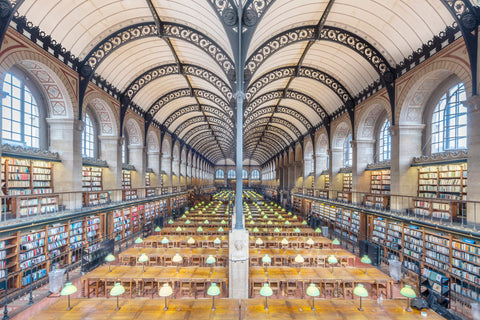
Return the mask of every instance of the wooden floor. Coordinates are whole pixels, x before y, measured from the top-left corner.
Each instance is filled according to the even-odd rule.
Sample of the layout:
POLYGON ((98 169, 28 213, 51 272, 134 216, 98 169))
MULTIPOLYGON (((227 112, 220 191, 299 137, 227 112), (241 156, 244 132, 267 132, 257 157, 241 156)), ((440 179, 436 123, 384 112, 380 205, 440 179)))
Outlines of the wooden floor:
MULTIPOLYGON (((217 319, 225 320, 232 319, 246 319, 250 320, 261 319, 284 320, 299 319, 305 320, 314 319, 341 319, 356 320, 397 319, 401 320, 418 319, 425 319, 417 309, 412 312, 405 312, 406 300, 387 300, 380 304, 373 300, 363 300, 363 312, 358 310, 359 300, 352 301, 340 300, 315 300, 316 311, 311 311, 312 299, 268 299, 269 311, 264 310, 265 299, 254 299, 242 300, 240 309, 238 300, 230 299, 219 299, 215 300, 216 311, 211 311, 212 299, 168 299, 168 311, 163 311, 164 299, 120 299, 120 310, 115 312, 116 304, 116 299, 71 299, 72 310, 66 312, 67 299, 62 297, 51 306, 31 318, 33 320, 115 320, 155 319, 184 320, 217 319)), ((434 320, 443 318, 431 310, 425 310, 428 319, 434 320)))

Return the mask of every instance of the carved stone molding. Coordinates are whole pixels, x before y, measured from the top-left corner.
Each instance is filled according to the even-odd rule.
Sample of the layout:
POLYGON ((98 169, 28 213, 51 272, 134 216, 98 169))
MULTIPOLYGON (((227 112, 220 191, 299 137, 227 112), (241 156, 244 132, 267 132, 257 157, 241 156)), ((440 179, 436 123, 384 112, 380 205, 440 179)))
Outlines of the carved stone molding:
POLYGON ((127 164, 122 164, 122 169, 125 170, 136 171, 135 167, 133 166, 135 165, 127 164))
POLYGON ((426 155, 419 157, 415 157, 413 160, 413 164, 426 164, 430 163, 450 161, 459 160, 464 160, 468 157, 468 153, 467 150, 457 150, 453 151, 448 151, 440 153, 438 153, 430 155, 426 155))
POLYGON ((104 167, 108 167, 107 163, 105 160, 92 158, 88 157, 84 157, 83 159, 82 157, 82 164, 87 166, 104 167))
POLYGON ((376 162, 378 163, 367 164, 367 165, 366 169, 369 170, 369 169, 372 170, 383 168, 390 168, 391 164, 390 160, 386 160, 388 161, 376 162))
POLYGON ((58 161, 60 160, 58 152, 52 152, 45 150, 18 145, 2 144, 2 148, 1 152, 3 156, 7 156, 22 157, 32 158, 42 160, 47 160, 58 161))
POLYGON ((340 173, 352 173, 352 167, 344 167, 340 169, 339 172, 340 173))

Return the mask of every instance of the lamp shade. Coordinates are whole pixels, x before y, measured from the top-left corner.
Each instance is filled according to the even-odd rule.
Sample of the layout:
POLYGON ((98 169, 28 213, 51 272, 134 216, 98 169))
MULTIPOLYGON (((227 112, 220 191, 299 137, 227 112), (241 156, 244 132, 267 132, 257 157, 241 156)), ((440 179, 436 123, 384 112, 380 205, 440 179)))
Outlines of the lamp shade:
POLYGON ((292 212, 288 212, 288 216, 292 216, 292 212))
POLYGON ((144 253, 143 252, 139 258, 138 257, 138 262, 143 263, 147 262, 149 259, 149 257, 144 253))
POLYGON ((332 242, 333 245, 340 245, 340 242, 336 237, 332 242))
POLYGON ((285 221, 285 225, 290 225, 290 223, 287 219, 287 221, 285 221))
POLYGON ((337 258, 333 255, 332 255, 330 256, 329 256, 327 261, 329 262, 327 263, 334 264, 338 263, 338 262, 337 258))
POLYGON ((264 283, 264 284, 260 291, 260 295, 264 297, 268 297, 272 296, 273 292, 272 288, 270 287, 268 283, 264 283))
POLYGON ((249 224, 253 225, 254 224, 256 223, 252 220, 250 220, 249 224))
POLYGON ((295 258, 294 261, 297 263, 304 263, 304 260, 303 255, 302 257, 299 253, 295 258))
POLYGON ((194 240, 191 236, 187 241, 188 244, 195 244, 195 238, 194 240))
POLYGON ((227 224, 227 222, 226 221, 222 219, 221 224, 227 224))
POLYGON ((303 220, 302 223, 302 225, 307 225, 308 224, 306 220, 303 220))
POLYGON ((186 214, 184 214, 180 217, 185 218, 186 218, 186 214))
POLYGON ((313 283, 311 283, 307 288, 306 293, 308 296, 315 297, 319 296, 320 294, 319 288, 313 283))
POLYGON ((220 293, 220 289, 217 285, 216 283, 212 283, 210 287, 209 287, 207 291, 207 295, 212 296, 218 296, 220 293))
POLYGON ((354 289, 353 293, 357 296, 363 298, 368 297, 368 292, 366 288, 361 284, 358 284, 354 289))
POLYGON ((77 288, 71 282, 67 282, 64 287, 61 291, 61 296, 68 296, 73 294, 77 292, 77 288))
POLYGON ((256 245, 263 245, 263 240, 261 238, 257 238, 257 240, 255 242, 256 245))
POLYGON ((267 223, 268 225, 272 225, 273 223, 270 219, 267 223))
POLYGON ((176 253, 172 259, 172 262, 177 263, 182 263, 183 259, 182 256, 179 255, 179 253, 176 253))
POLYGON ((125 288, 119 283, 115 283, 114 287, 111 289, 110 294, 112 296, 118 296, 122 295, 125 291, 125 288))
POLYGON ((203 228, 200 226, 197 228, 197 232, 203 232, 203 228))
POLYGON ((220 226, 218 229, 219 232, 223 232, 224 230, 224 228, 220 226))
POLYGON ((191 222, 188 218, 185 222, 185 224, 190 224, 191 222))
POLYGON ((416 298, 416 294, 412 287, 408 285, 406 285, 401 289, 400 294, 408 298, 416 298))
POLYGON ((295 234, 296 233, 300 233, 301 231, 298 227, 294 229, 295 234))
POLYGON ((365 255, 361 258, 361 262, 365 264, 371 264, 372 262, 369 256, 365 255))
POLYGON ((314 240, 311 238, 309 238, 306 243, 309 245, 314 245, 314 240))
POLYGON ((160 232, 161 231, 161 227, 157 226, 154 231, 156 232, 160 232))
POLYGON ((115 256, 113 254, 109 254, 105 257, 105 261, 107 262, 111 262, 115 261, 115 256))
POLYGON ((321 229, 318 227, 315 229, 316 234, 317 233, 322 233, 321 229))
POLYGON ((143 243, 143 239, 139 237, 137 237, 134 242, 136 243, 134 244, 139 244, 143 243))
POLYGON ((259 231, 260 230, 256 227, 254 227, 253 232, 258 233, 259 231))
POLYGON ((216 258, 211 255, 209 255, 206 260, 206 263, 209 264, 214 264, 216 262, 216 258))
POLYGON ((281 242, 282 245, 288 245, 289 242, 288 241, 286 238, 283 238, 281 242))
POLYGON ((176 229, 177 232, 181 232, 182 230, 182 229, 179 225, 176 229))
POLYGON ((274 230, 275 233, 279 233, 280 231, 280 230, 277 226, 274 230))
POLYGON ((291 218, 296 219, 297 219, 297 215, 295 215, 291 218))
POLYGON ((221 240, 217 237, 216 237, 213 242, 213 243, 219 245, 217 244, 221 244, 221 240))
POLYGON ((173 290, 169 284, 167 283, 166 283, 160 288, 159 292, 159 296, 162 297, 167 297, 173 294, 173 290))
POLYGON ((174 222, 171 218, 168 222, 168 224, 173 224, 174 222))
POLYGON ((205 219, 203 223, 205 224, 209 224, 210 223, 208 219, 205 219))
POLYGON ((265 254, 262 258, 262 262, 265 263, 269 263, 267 264, 271 263, 271 257, 267 254, 265 254))
POLYGON ((165 236, 161 241, 162 244, 168 244, 169 242, 169 241, 165 236))

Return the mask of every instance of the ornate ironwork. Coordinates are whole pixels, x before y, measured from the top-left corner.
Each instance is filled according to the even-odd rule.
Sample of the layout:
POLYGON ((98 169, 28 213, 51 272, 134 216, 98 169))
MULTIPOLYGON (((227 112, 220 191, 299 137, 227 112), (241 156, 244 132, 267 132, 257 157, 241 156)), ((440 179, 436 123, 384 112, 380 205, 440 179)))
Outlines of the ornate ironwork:
MULTIPOLYGON (((247 132, 256 126, 265 125, 269 123, 270 118, 264 117, 265 118, 261 118, 257 119, 244 128, 244 132, 247 132)), ((298 139, 302 136, 300 132, 293 124, 289 122, 284 120, 286 122, 286 126, 285 127, 290 130, 297 139, 298 139)), ((272 123, 276 123, 281 125, 283 124, 276 121, 273 120, 275 119, 279 120, 274 116, 272 118, 272 123)))
POLYGON ((249 134, 257 133, 258 132, 262 132, 265 130, 269 130, 273 132, 283 139, 285 141, 286 145, 288 145, 294 142, 294 141, 290 135, 285 131, 282 128, 274 126, 269 126, 265 129, 263 126, 258 126, 260 127, 256 127, 249 131, 244 135, 245 139, 249 138, 249 134))
POLYGON ((259 109, 252 113, 249 117, 244 120, 244 125, 248 126, 251 122, 260 117, 273 113, 279 113, 286 114, 292 117, 301 122, 304 127, 308 130, 312 129, 314 127, 311 123, 304 115, 293 109, 288 107, 282 106, 270 106, 266 107, 263 107, 259 109))
POLYGON ((335 42, 343 45, 353 50, 358 53, 368 61, 376 70, 380 75, 384 75, 392 70, 388 62, 379 51, 366 41, 357 35, 342 29, 336 27, 324 26, 318 35, 315 26, 303 26, 290 29, 272 37, 263 43, 246 61, 245 70, 253 74, 265 60, 279 50, 287 46, 301 41, 316 40, 323 40, 335 42))
POLYGON ((285 98, 295 100, 303 103, 309 107, 317 113, 322 120, 322 122, 328 121, 329 117, 323 107, 313 98, 303 93, 294 90, 290 90, 286 93, 282 90, 268 92, 258 97, 250 103, 249 103, 244 111, 244 117, 246 118, 255 110, 261 105, 269 101, 285 98))
POLYGON ((197 96, 211 101, 220 107, 225 113, 227 115, 231 117, 233 116, 233 111, 228 103, 217 95, 209 91, 201 89, 196 89, 190 90, 189 88, 185 88, 172 91, 166 94, 153 103, 151 107, 148 109, 147 113, 153 118, 158 111, 167 104, 174 100, 185 97, 197 96))
POLYGON ((336 79, 330 75, 320 70, 314 68, 302 66, 298 71, 295 66, 289 66, 276 69, 261 76, 250 85, 245 96, 249 101, 259 91, 268 84, 282 78, 299 77, 303 77, 317 81, 330 88, 340 99, 344 103, 353 98, 345 87, 336 79))
POLYGON ((275 0, 248 0, 244 6, 243 21, 247 27, 251 27, 256 25, 268 8, 275 0))

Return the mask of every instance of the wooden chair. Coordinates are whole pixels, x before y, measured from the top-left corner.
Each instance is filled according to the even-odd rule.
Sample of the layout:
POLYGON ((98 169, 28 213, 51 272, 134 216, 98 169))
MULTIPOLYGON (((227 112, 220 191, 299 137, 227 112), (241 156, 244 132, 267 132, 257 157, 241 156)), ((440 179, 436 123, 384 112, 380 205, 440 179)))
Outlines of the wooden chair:
POLYGON ((134 291, 136 287, 134 281, 130 280, 124 279, 120 281, 121 285, 125 288, 125 294, 129 293, 131 299, 133 295, 133 291, 134 291))
POLYGON ((130 257, 128 256, 122 256, 120 262, 121 265, 130 265, 130 257))
POLYGON ((378 298, 381 296, 379 295, 383 295, 384 299, 387 299, 388 297, 387 283, 386 282, 376 281, 372 287, 373 295, 374 295, 378 298))
POLYGON ((349 298, 349 296, 352 300, 354 297, 353 291, 355 286, 354 282, 348 281, 344 281, 342 285, 343 285, 343 294, 345 299, 349 298))
POLYGON ((285 296, 290 297, 297 297, 297 285, 296 281, 287 281, 285 291, 285 296))
POLYGON ((181 282, 180 285, 180 293, 179 291, 180 297, 191 297, 192 293, 192 284, 189 282, 181 282))
POLYGON ((105 292, 104 283, 98 278, 90 278, 86 281, 88 281, 87 286, 88 287, 87 298, 91 298, 90 297, 91 294, 96 297, 98 297, 100 296, 100 292, 105 292))
POLYGON ((151 296, 153 300, 153 296, 157 290, 157 285, 154 279, 143 279, 142 290, 142 296, 151 296))
POLYGON ((280 282, 275 281, 271 281, 270 284, 269 284, 272 290, 274 295, 275 295, 277 299, 280 297, 281 291, 281 286, 280 282))
POLYGON ((206 296, 207 286, 205 281, 198 281, 200 282, 195 282, 194 286, 195 290, 195 296, 196 300, 200 295, 200 297, 204 297, 206 296))
POLYGON ((262 288, 263 284, 262 282, 252 282, 251 285, 250 291, 251 291, 250 295, 252 299, 258 295, 259 296, 261 288, 262 288))
POLYGON ((323 267, 323 269, 326 265, 326 259, 323 257, 318 257, 316 258, 315 259, 315 263, 317 267, 323 267))
POLYGON ((334 296, 335 285, 334 282, 327 281, 323 281, 325 282, 322 282, 322 287, 321 293, 322 293, 324 298, 328 299, 329 298, 333 298, 334 296))

